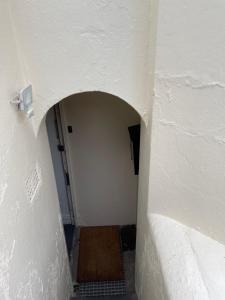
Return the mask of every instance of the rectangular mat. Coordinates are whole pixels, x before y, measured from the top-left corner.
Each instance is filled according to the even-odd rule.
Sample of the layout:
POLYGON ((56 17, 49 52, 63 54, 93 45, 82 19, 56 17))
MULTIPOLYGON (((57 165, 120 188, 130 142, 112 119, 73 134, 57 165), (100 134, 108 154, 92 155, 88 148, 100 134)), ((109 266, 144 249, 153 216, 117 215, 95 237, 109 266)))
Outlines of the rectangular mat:
POLYGON ((79 260, 78 258, 78 282, 106 281, 110 281, 123 280, 124 276, 122 258, 120 244, 120 238, 119 227, 115 226, 104 226, 102 227, 82 227, 80 231, 79 260))

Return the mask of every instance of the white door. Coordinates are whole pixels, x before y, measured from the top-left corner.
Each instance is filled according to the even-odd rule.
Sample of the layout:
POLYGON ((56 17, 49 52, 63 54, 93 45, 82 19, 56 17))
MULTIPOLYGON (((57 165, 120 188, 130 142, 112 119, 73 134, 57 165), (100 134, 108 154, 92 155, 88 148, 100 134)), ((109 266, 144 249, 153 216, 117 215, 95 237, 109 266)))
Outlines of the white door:
POLYGON ((62 127, 59 106, 60 105, 56 105, 51 108, 47 114, 46 123, 49 141, 52 158, 55 177, 57 188, 60 205, 63 224, 75 224, 71 193, 67 162, 62 127))

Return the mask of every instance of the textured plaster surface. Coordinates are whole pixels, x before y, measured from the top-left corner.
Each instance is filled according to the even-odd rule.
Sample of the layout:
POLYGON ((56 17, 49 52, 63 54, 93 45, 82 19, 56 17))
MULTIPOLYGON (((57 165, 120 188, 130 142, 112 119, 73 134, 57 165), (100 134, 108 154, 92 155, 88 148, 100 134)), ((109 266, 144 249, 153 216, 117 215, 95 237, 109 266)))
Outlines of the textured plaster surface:
MULTIPOLYGON (((169 218, 155 214, 149 216, 151 231, 151 237, 154 243, 150 257, 157 255, 157 257, 153 258, 153 262, 158 259, 161 270, 163 277, 164 287, 157 281, 153 279, 152 286, 155 282, 155 290, 160 292, 163 287, 167 294, 167 298, 161 297, 157 297, 157 294, 150 299, 159 299, 188 300, 193 299, 200 300, 215 299, 220 300, 224 299, 225 289, 224 281, 225 279, 225 246, 193 229, 183 225, 169 218)), ((151 274, 157 274, 157 270, 151 270, 151 274)))
MULTIPOLYGON (((44 0, 37 1, 19 0, 21 1, 11 0, 12 15, 15 23, 15 29, 19 47, 18 47, 26 79, 33 84, 35 117, 32 123, 36 133, 44 116, 50 107, 64 98, 72 94, 89 91, 100 91, 112 94, 121 98, 135 108, 142 118, 142 138, 144 147, 142 153, 142 167, 139 178, 139 197, 140 201, 138 217, 140 238, 137 240, 141 243, 136 257, 141 257, 143 240, 144 236, 141 232, 141 228, 145 231, 147 208, 150 148, 151 108, 155 35, 155 20, 156 14, 155 1, 143 0, 140 5, 138 0, 113 1, 95 0, 74 1, 44 0)), ((138 261, 137 265, 142 262, 138 261)))
POLYGON ((151 299, 150 296, 154 299, 160 300, 163 299, 167 299, 165 296, 165 290, 163 282, 163 277, 160 266, 160 263, 157 257, 157 252, 154 245, 152 238, 151 230, 147 214, 148 209, 149 189, 149 176, 150 146, 150 130, 144 126, 142 126, 141 135, 141 144, 140 151, 141 149, 140 163, 139 186, 138 211, 137 226, 137 231, 135 271, 135 279, 136 291, 139 299, 143 300, 147 300, 151 299), (155 289, 156 286, 160 288, 155 289))
POLYGON ((41 127, 39 135, 35 138, 31 122, 24 117, 10 102, 16 95, 17 91, 25 86, 12 29, 7 1, 1 1, 0 6, 0 110, 0 135, 1 139, 0 152, 0 269, 0 300, 7 300, 24 299, 35 300, 45 299, 50 300, 69 300, 71 282, 68 261, 59 213, 59 208, 53 175, 45 127, 41 127), (38 166, 39 177, 38 184, 33 190, 33 198, 28 197, 28 185, 32 188, 30 179, 38 166))
POLYGON ((225 46, 224 1, 199 1, 194 4, 190 1, 174 1, 172 6, 170 1, 162 0, 159 4, 159 9, 156 50, 155 77, 155 98, 153 111, 152 138, 150 192, 149 196, 150 202, 149 211, 168 216, 194 228, 220 241, 225 242, 225 197, 225 118, 225 67, 224 52, 225 46))
MULTIPOLYGON (((37 1, 19 0, 10 0, 11 19, 16 43, 13 42, 5 6, 6 1, 1 3, 1 40, 1 52, 0 68, 5 71, 1 78, 1 131, 2 143, 0 147, 1 165, 0 202, 1 208, 0 226, 8 229, 2 231, 1 242, 5 244, 0 249, 1 253, 0 258, 1 268, 5 275, 0 278, 0 298, 5 300, 18 299, 68 299, 70 291, 70 278, 64 241, 61 229, 61 222, 58 217, 59 209, 50 156, 43 118, 50 107, 65 97, 75 93, 86 91, 101 91, 115 95, 128 102, 142 117, 143 137, 149 150, 150 116, 149 109, 151 108, 152 80, 153 43, 149 43, 151 6, 148 0, 139 1, 135 0, 117 1, 92 0, 76 1, 43 0, 37 1), (29 121, 7 104, 18 89, 23 88, 25 83, 31 82, 33 87, 35 117, 29 121), (35 171, 37 164, 40 169, 41 178, 32 201, 28 201, 28 194, 26 182, 33 182, 29 178, 35 171), (16 58, 18 53, 19 63, 16 58), (17 54, 14 47, 17 46, 17 54), (19 80, 22 76, 25 80, 19 80)), ((146 190, 140 195, 145 204, 149 166, 149 152, 143 151, 143 166, 141 186, 146 190)))
MULTIPOLYGON (((224 57, 225 40, 224 21, 224 2, 220 0, 212 1, 201 0, 194 4, 190 1, 160 1, 156 48, 155 99, 153 118, 153 134, 150 159, 150 100, 153 69, 151 59, 154 52, 154 35, 150 23, 154 23, 151 13, 154 6, 151 1, 114 1, 92 0, 76 1, 46 1, 10 0, 20 58, 26 80, 32 82, 34 90, 35 117, 32 124, 36 132, 46 112, 52 105, 71 94, 86 91, 102 91, 116 95, 131 104, 142 116, 142 146, 139 188, 137 251, 136 270, 136 287, 140 299, 206 299, 221 299, 223 290, 222 284, 224 271, 222 262, 223 246, 175 223, 156 217, 147 219, 147 211, 166 215, 224 242, 225 230, 224 211, 225 138, 224 113, 225 64, 224 57), (168 252, 163 241, 172 246, 168 252), (204 248, 210 249, 206 256, 204 248), (149 162, 151 167, 149 183, 149 162)), ((56 193, 51 170, 46 134, 43 127, 40 131, 41 137, 35 139, 31 124, 20 117, 16 120, 15 112, 11 111, 12 117, 8 119, 8 114, 2 116, 1 122, 8 123, 7 135, 3 132, 5 142, 1 147, 2 181, 0 187, 0 205, 5 207, 0 221, 10 225, 6 236, 1 237, 7 248, 2 247, 1 264, 5 274, 1 282, 4 299, 36 299, 40 297, 48 299, 68 299, 64 292, 69 290, 69 275, 60 223, 57 217, 56 193), (41 168, 42 184, 31 204, 26 205, 26 191, 22 184, 18 187, 17 169, 24 180, 34 171, 37 161, 41 168), (33 236, 40 237, 45 249, 36 243, 33 236), (22 276, 17 275, 22 263, 24 272, 22 276), (18 162, 18 156, 25 155, 26 159, 18 162), (17 144, 17 156, 11 152, 17 144), (48 211, 56 213, 49 219, 48 211), (18 192, 16 200, 10 204, 15 197, 14 191, 18 192), (11 289, 13 282, 19 283, 11 289), (18 228, 15 236, 13 229, 18 228), (24 240, 29 242, 26 248, 24 240)), ((15 67, 13 53, 7 63, 15 67)), ((11 89, 7 89, 5 99, 11 97, 11 89)))
POLYGON ((19 55, 24 77, 33 84, 34 92, 35 117, 32 124, 11 108, 8 103, 22 83, 15 51, 15 44, 12 40, 5 1, 1 3, 1 58, 0 62, 1 74, 1 125, 0 168, 1 175, 0 192, 0 224, 3 229, 0 238, 0 265, 2 272, 0 278, 0 299, 68 299, 70 281, 65 247, 62 234, 57 198, 45 129, 41 126, 40 135, 35 138, 33 128, 37 131, 46 112, 52 105, 71 94, 86 91, 103 91, 120 97, 133 106, 143 118, 142 135, 141 165, 139 186, 137 254, 136 265, 136 287, 140 299, 175 299, 222 299, 220 293, 223 269, 222 260, 223 246, 180 226, 157 218, 147 219, 147 210, 169 216, 224 242, 225 228, 224 214, 225 134, 224 123, 225 107, 224 103, 225 69, 224 50, 225 46, 224 15, 224 1, 178 1, 160 0, 156 52, 155 95, 150 182, 149 177, 150 149, 150 103, 152 72, 152 61, 146 57, 153 55, 154 40, 149 20, 152 11, 151 1, 115 1, 93 0, 75 1, 46 1, 10 0, 19 55), (25 183, 38 162, 41 171, 42 183, 32 203, 27 201, 25 183), (167 253, 163 240, 172 246, 167 253), (207 246, 210 250, 207 255, 203 252, 207 246), (212 271, 212 266, 218 266, 220 260, 221 266, 212 271), (215 256, 210 253, 216 253, 219 261, 214 261, 215 256), (183 276, 180 266, 186 271, 183 276), (177 287, 179 282, 183 290, 177 287), (172 232, 176 238, 172 240, 172 232), (148 43, 152 38, 153 44, 148 43))
POLYGON ((94 1, 90 0, 76 1, 42 0, 38 1, 16 0, 10 0, 18 39, 26 77, 33 85, 35 98, 35 129, 39 126, 41 120, 50 107, 65 97, 79 92, 92 91, 100 91, 110 93, 121 98, 131 104, 147 122, 150 104, 149 99, 150 92, 149 86, 149 61, 149 33, 150 1, 143 0, 141 4, 138 0, 113 0, 108 1, 98 0, 94 1))
POLYGON ((153 110, 150 169, 150 181, 146 168, 149 152, 148 139, 144 138, 142 146, 145 150, 142 156, 142 169, 147 179, 142 178, 139 188, 138 221, 138 237, 136 263, 136 287, 140 299, 224 299, 224 263, 223 246, 189 229, 187 238, 186 230, 182 229, 182 225, 171 225, 171 231, 166 230, 170 222, 164 222, 164 227, 160 225, 160 218, 146 218, 145 210, 171 217, 210 236, 225 243, 225 223, 224 219, 225 209, 224 195, 225 191, 225 142, 225 124, 224 120, 225 110, 225 67, 224 52, 225 46, 224 1, 199 1, 194 3, 190 1, 173 1, 159 0, 155 70, 155 96, 153 110), (167 253, 167 245, 171 245, 170 249, 167 253))

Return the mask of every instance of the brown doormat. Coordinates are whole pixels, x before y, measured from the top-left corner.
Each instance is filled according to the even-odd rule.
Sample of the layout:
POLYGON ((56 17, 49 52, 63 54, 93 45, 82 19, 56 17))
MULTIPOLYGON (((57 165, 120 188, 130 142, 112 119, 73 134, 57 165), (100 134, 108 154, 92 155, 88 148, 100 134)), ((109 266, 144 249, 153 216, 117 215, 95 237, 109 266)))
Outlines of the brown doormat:
POLYGON ((105 226, 103 227, 82 227, 80 231, 80 244, 79 249, 78 272, 78 282, 105 281, 121 280, 124 279, 123 267, 120 244, 119 226, 105 226))

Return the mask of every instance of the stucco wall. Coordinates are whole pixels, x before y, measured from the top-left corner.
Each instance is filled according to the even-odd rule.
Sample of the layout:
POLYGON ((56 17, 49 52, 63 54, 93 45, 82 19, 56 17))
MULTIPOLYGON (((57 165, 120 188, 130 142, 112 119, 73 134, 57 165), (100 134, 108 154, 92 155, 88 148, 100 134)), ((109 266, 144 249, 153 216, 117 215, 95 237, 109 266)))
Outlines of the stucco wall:
POLYGON ((225 291, 224 281, 225 275, 225 263, 224 258, 225 250, 225 246, 193 229, 162 215, 149 214, 149 236, 144 247, 152 251, 145 251, 145 257, 141 260, 146 262, 143 266, 142 287, 140 290, 140 299, 163 300, 171 299, 176 300, 215 300, 223 300, 225 291))
MULTIPOLYGON (((225 86, 224 61, 225 36, 224 27, 224 2, 220 0, 210 1, 175 1, 161 0, 159 4, 159 16, 156 49, 155 96, 151 161, 150 157, 150 131, 151 85, 153 69, 152 58, 154 54, 154 20, 156 11, 150 5, 157 1, 141 1, 133 0, 117 1, 91 0, 75 1, 43 0, 37 1, 11 0, 12 14, 25 78, 33 84, 34 92, 35 117, 32 124, 36 133, 45 114, 52 105, 71 94, 86 91, 102 91, 118 96, 126 101, 138 111, 143 119, 142 145, 138 213, 138 225, 136 275, 136 285, 140 299, 149 299, 151 282, 161 282, 160 298, 168 298, 163 289, 163 269, 159 260, 154 260, 149 248, 156 252, 154 241, 151 236, 152 231, 147 215, 147 211, 169 216, 201 231, 225 243, 224 196, 225 192, 224 177, 225 172, 224 91, 225 86), (149 189, 149 162, 151 166, 149 189)), ((1 207, 7 206, 1 212, 3 225, 8 228, 7 235, 2 237, 7 248, 2 247, 2 267, 6 275, 1 282, 6 299, 11 282, 21 282, 10 292, 30 298, 42 291, 41 283, 45 286, 43 294, 55 291, 50 285, 54 281, 60 294, 67 281, 61 281, 55 266, 60 270, 67 269, 66 258, 61 256, 61 250, 52 255, 47 274, 43 266, 52 249, 60 249, 64 247, 58 218, 48 218, 48 209, 57 213, 53 176, 44 175, 51 170, 49 153, 45 131, 41 128, 40 144, 36 144, 30 123, 21 118, 14 123, 16 113, 11 110, 8 120, 8 105, 1 120, 5 145, 2 149, 3 178, 1 207), (36 198, 27 206, 23 184, 18 186, 19 178, 26 178, 31 174, 37 161, 46 186, 42 185, 36 198), (47 228, 54 228, 61 239, 55 238, 52 243, 46 242, 48 255, 34 240, 43 234, 42 240, 46 241, 52 231, 42 233, 47 228), (19 277, 18 271, 21 261, 31 272, 25 272, 19 277), (34 241, 29 243, 28 252, 23 252, 25 239, 34 241), (37 218, 45 220, 37 230, 37 218), (12 203, 14 190, 19 204, 12 203), (27 159, 18 161, 19 153, 27 159), (35 219, 34 226, 27 228, 31 221, 35 219), (35 148, 30 156, 30 144, 35 148), (18 226, 17 233, 14 240, 14 229, 18 226), (6 128, 10 133, 6 136, 5 132, 6 128), (19 260, 15 253, 21 254, 19 260), (44 160, 36 158, 36 153, 40 157, 44 160), (61 261, 54 261, 59 256, 61 261), (17 154, 11 151, 16 148, 17 154), (55 279, 48 282, 49 277, 55 279)), ((14 53, 11 59, 4 60, 4 69, 12 70, 14 53)), ((2 98, 10 98, 11 85, 3 92, 2 98)), ((15 48, 10 45, 4 52, 11 51, 15 48)), ((157 291, 151 295, 157 297, 157 291)), ((10 85, 4 82, 5 87, 10 85)))
MULTIPOLYGON (((165 256, 166 249, 161 235, 157 230, 158 224, 153 227, 153 223, 144 214, 145 210, 170 217, 188 225, 220 241, 225 242, 224 206, 225 142, 224 122, 225 108, 224 102, 225 94, 224 52, 225 42, 224 19, 223 12, 225 8, 223 1, 175 1, 159 0, 156 50, 155 73, 155 94, 153 114, 149 188, 147 180, 140 178, 138 220, 138 238, 136 262, 136 285, 138 294, 141 299, 160 299, 181 299, 179 292, 186 292, 187 300, 191 297, 188 293, 195 289, 195 283, 191 283, 193 276, 189 270, 180 276, 187 279, 180 291, 176 286, 176 267, 173 263, 174 252, 169 258, 165 256), (156 243, 156 237, 153 233, 154 229, 158 236, 159 245, 157 250, 156 243), (167 284, 170 291, 165 288, 165 279, 168 280, 167 284), (159 258, 159 251, 165 252, 159 258), (170 280, 175 280, 174 286, 170 280)), ((205 299, 203 294, 198 292, 192 294, 193 299, 205 299)), ((210 274, 220 282, 213 267, 210 274)), ((149 143, 143 138, 146 156, 149 143)), ((205 270, 210 269, 210 263, 205 260, 204 265, 205 270)), ((164 227, 165 236, 173 236, 173 233, 167 234, 167 226, 164 227)), ((196 251, 202 250, 197 248, 201 243, 200 238, 196 244, 196 251)), ((177 259, 184 255, 185 250, 183 254, 176 252, 177 259)), ((200 270, 205 278, 209 278, 205 271, 200 270)), ((221 289, 217 287, 214 292, 219 293, 221 289)), ((219 298, 213 294, 212 299, 219 298)), ((172 244, 174 239, 169 239, 172 244)))
POLYGON ((156 248, 155 239, 151 226, 149 215, 147 214, 149 206, 149 180, 150 170, 149 166, 150 158, 150 138, 151 128, 149 127, 142 126, 141 139, 141 155, 140 166, 141 172, 139 176, 139 187, 138 210, 137 235, 136 250, 135 280, 135 285, 138 299, 145 300, 167 300, 168 298, 167 292, 164 280, 164 276, 161 265, 158 249, 156 248))
MULTIPOLYGON (((25 78, 33 84, 34 95, 35 115, 33 119, 33 124, 36 134, 44 116, 50 107, 64 98, 75 93, 90 91, 101 91, 117 96, 126 101, 137 110, 142 118, 142 143, 141 164, 139 186, 138 229, 137 258, 142 257, 143 245, 149 233, 146 215, 147 211, 148 195, 150 144, 152 87, 153 75, 155 36, 155 20, 156 14, 155 1, 143 0, 127 0, 123 1, 119 0, 108 1, 102 0, 65 1, 53 0, 28 1, 24 0, 11 0, 11 6, 21 58, 24 69, 25 78)), ((143 266, 138 258, 136 267, 143 266)))
POLYGON ((149 58, 149 0, 143 0, 141 5, 139 0, 124 0, 105 1, 100 0, 94 1, 90 0, 76 1, 43 0, 37 1, 11 0, 11 6, 15 24, 25 71, 25 76, 34 85, 35 103, 35 126, 38 126, 46 111, 55 103, 68 96, 79 92, 94 91, 100 91, 110 93, 123 99, 134 106, 147 123, 149 104, 149 90, 147 86, 149 82, 149 70, 148 66, 149 58))
POLYGON ((155 94, 153 121, 150 190, 150 211, 166 215, 199 230, 204 233, 218 240, 225 242, 225 155, 225 62, 224 58, 225 40, 224 12, 225 8, 225 2, 220 0, 212 1, 175 1, 161 0, 159 6, 156 53, 155 94))
POLYGON ((68 264, 57 199, 57 195, 54 182, 45 127, 41 127, 39 136, 35 138, 31 122, 24 117, 10 102, 15 96, 19 89, 23 87, 25 83, 18 57, 9 14, 8 1, 0 1, 0 130, 1 143, 0 148, 0 267, 0 300, 28 299, 65 300, 69 299, 71 281, 68 264), (36 189, 32 195, 29 191, 35 186, 31 183, 36 174, 38 178, 36 189))
POLYGON ((64 116, 65 136, 69 148, 69 152, 72 175, 71 183, 74 188, 76 211, 78 224, 83 226, 136 224, 138 176, 134 174, 134 163, 131 157, 130 139, 128 129, 129 126, 135 125, 140 123, 140 118, 136 111, 125 102, 114 96, 104 93, 93 92, 89 93, 84 93, 72 96, 62 102, 62 112, 64 116), (68 134, 67 125, 73 126, 73 132, 68 134))

